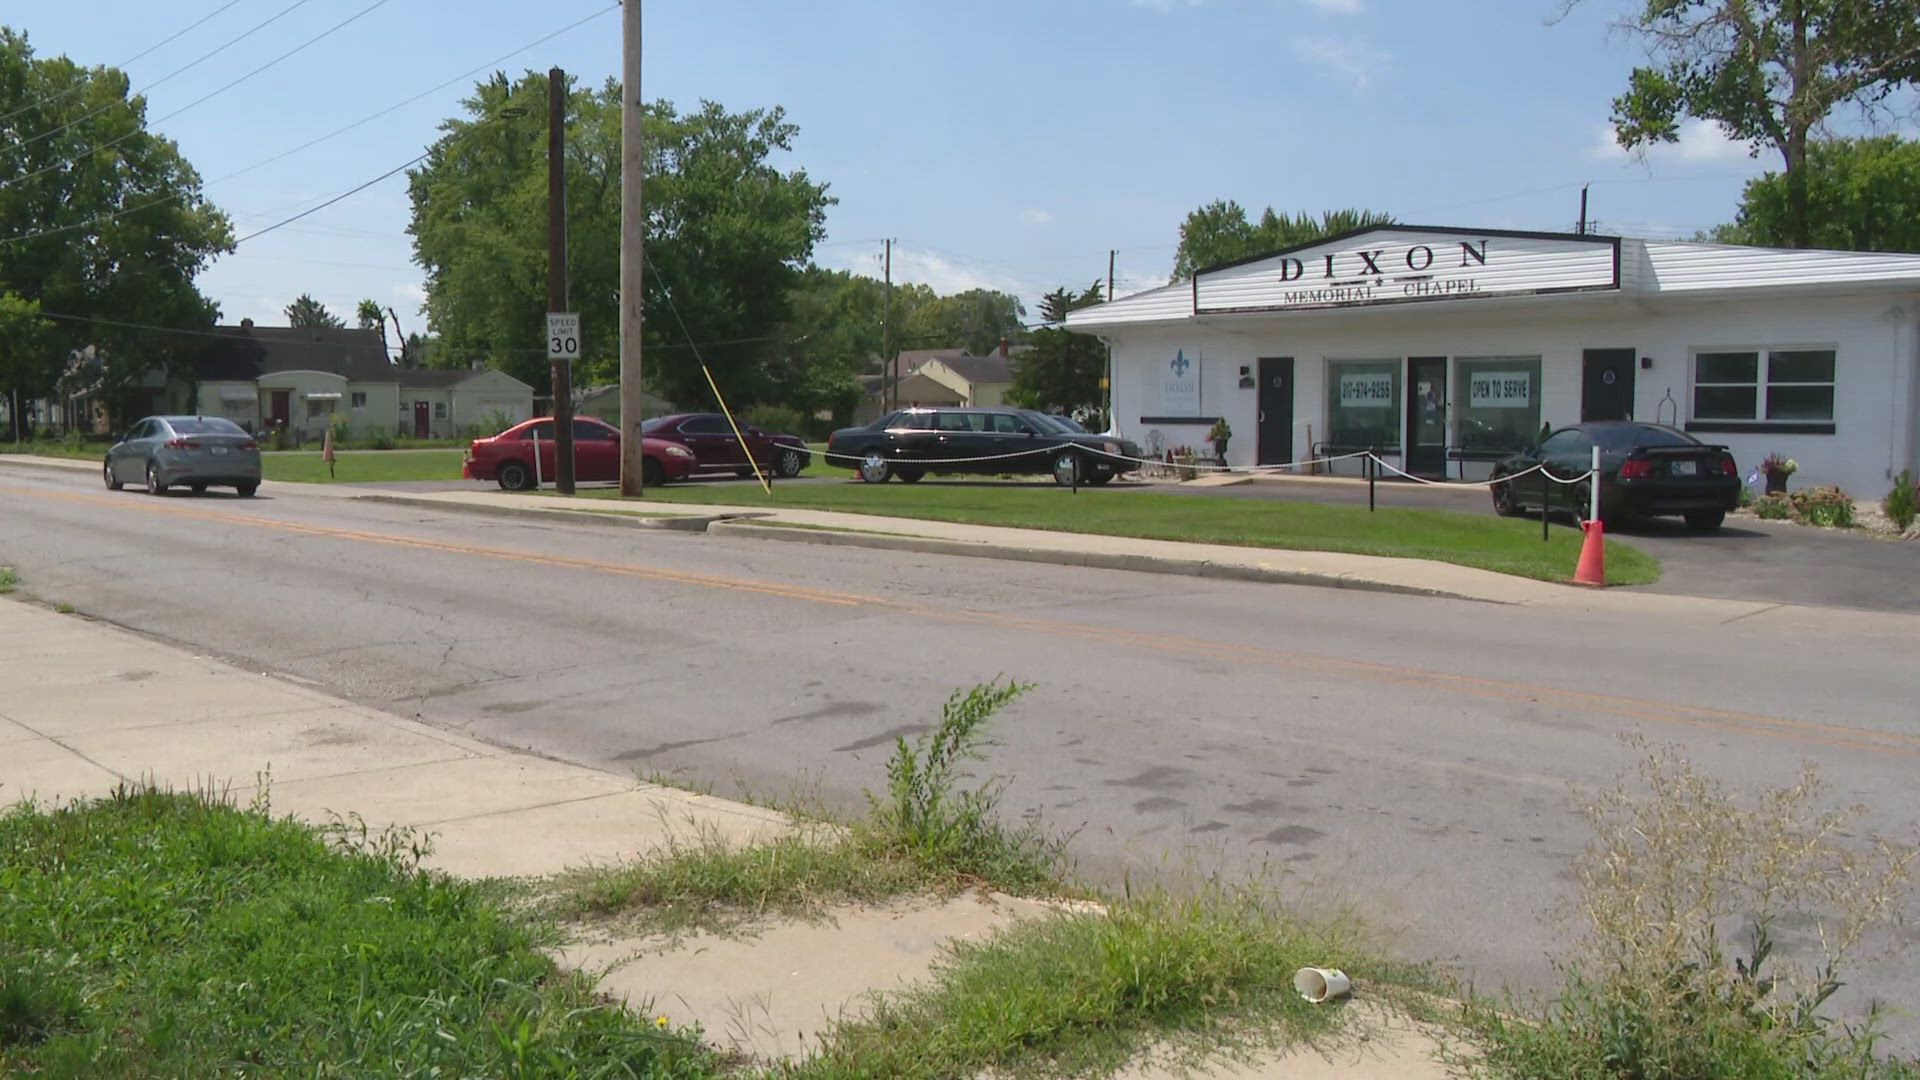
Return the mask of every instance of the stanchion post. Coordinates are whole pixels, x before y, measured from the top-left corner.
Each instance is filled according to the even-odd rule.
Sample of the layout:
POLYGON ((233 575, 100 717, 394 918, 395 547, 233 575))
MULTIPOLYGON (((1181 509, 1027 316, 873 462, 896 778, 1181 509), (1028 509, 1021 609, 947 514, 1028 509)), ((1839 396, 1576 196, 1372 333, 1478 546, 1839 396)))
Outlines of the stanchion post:
POLYGON ((1542 540, 1546 543, 1549 539, 1549 514, 1550 480, 1543 462, 1539 467, 1541 494, 1541 512, 1542 540))
POLYGON ((1600 448, 1596 445, 1592 448, 1589 485, 1590 495, 1589 521, 1598 521, 1600 517, 1601 453, 1600 448))
POLYGON ((1366 466, 1369 494, 1369 509, 1370 513, 1375 511, 1376 498, 1375 489, 1375 483, 1378 467, 1378 459, 1370 446, 1366 460, 1366 466))

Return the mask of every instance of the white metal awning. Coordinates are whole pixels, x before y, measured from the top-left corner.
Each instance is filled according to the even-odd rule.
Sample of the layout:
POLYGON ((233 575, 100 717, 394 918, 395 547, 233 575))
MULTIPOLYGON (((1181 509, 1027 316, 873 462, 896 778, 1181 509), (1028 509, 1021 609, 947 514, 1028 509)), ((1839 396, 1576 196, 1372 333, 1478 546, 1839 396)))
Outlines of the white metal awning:
POLYGON ((337 400, 341 398, 342 394, 336 391, 315 391, 306 393, 304 396, 307 400, 337 400))
POLYGON ((233 388, 220 390, 219 399, 224 402, 257 402, 257 391, 244 389, 233 388))

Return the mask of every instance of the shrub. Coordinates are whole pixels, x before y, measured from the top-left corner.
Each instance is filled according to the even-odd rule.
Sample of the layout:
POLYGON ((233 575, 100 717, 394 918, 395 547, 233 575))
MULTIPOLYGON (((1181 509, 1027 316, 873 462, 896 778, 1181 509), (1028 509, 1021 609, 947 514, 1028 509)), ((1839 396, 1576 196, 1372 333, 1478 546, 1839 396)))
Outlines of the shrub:
POLYGON ((1824 486, 1793 492, 1787 496, 1795 519, 1809 525, 1846 528, 1856 525, 1853 499, 1838 487, 1824 486))
POLYGON ((369 448, 376 450, 390 450, 395 448, 397 444, 394 435, 383 428, 376 425, 370 431, 367 441, 369 448))
POLYGON ((1793 517, 1793 508, 1786 494, 1782 493, 1767 493, 1755 499, 1752 505, 1753 512, 1761 519, 1770 520, 1786 520, 1793 517))
POLYGON ((1903 532, 1912 526, 1916 518, 1920 516, 1920 480, 1916 478, 1911 470, 1903 470, 1896 479, 1893 488, 1882 502, 1883 511, 1898 530, 1903 532))
POLYGON ((1478 1002, 1469 1013, 1489 1045, 1486 1063, 1495 1075, 1648 1078, 1878 1076, 1872 1020, 1859 1028, 1837 1025, 1819 1010, 1841 984, 1837 972, 1859 952, 1867 930, 1899 919, 1915 853, 1855 829, 1863 808, 1822 809, 1823 784, 1810 765, 1792 786, 1768 789, 1746 804, 1674 751, 1629 739, 1643 753, 1637 786, 1623 783, 1582 800, 1595 839, 1576 861, 1577 913, 1585 933, 1576 951, 1559 965, 1566 984, 1530 1021, 1515 1022, 1478 1002), (1798 962, 1776 949, 1775 932, 1790 929, 1800 946, 1798 962))
POLYGON ((343 446, 349 437, 351 430, 351 420, 348 414, 336 412, 330 415, 328 422, 336 447, 343 446))
POLYGON ((474 438, 489 437, 504 431, 513 425, 512 418, 504 411, 497 409, 489 409, 481 418, 479 424, 481 431, 474 438))
POLYGON ((771 433, 804 435, 808 424, 807 419, 799 410, 780 405, 760 404, 746 410, 734 418, 741 424, 757 426, 771 433))

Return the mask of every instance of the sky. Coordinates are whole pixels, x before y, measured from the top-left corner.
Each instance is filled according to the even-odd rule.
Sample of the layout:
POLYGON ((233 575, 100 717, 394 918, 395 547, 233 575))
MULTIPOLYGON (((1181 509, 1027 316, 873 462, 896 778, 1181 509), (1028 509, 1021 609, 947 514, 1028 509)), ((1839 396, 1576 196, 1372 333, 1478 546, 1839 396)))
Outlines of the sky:
MULTIPOLYGON (((882 239, 894 239, 893 276, 948 292, 981 286, 1015 293, 1034 315, 1041 292, 1105 279, 1113 255, 1118 294, 1166 283, 1185 214, 1216 198, 1286 212, 1352 207, 1390 212, 1406 223, 1570 231, 1586 184, 1597 228, 1630 236, 1684 237, 1732 218, 1744 180, 1779 165, 1771 151, 1756 159, 1709 124, 1689 123, 1679 144, 1632 156, 1614 145, 1607 117, 1643 47, 1613 26, 1633 0, 1539 0, 644 0, 643 94, 689 109, 708 99, 734 111, 781 106, 800 132, 782 168, 803 169, 837 199, 814 257, 820 265, 880 276, 882 239)), ((601 0, 88 0, 25 5, 0 20, 26 32, 38 55, 123 66, 148 99, 150 124, 180 145, 241 237, 360 186, 421 154, 479 77, 559 66, 590 84, 620 72, 619 5, 601 0), (262 165, 285 151, 354 124, 348 131, 262 165), (206 17, 170 43, 125 62, 206 17)), ((362 297, 393 307, 406 331, 424 330, 422 274, 412 260, 405 178, 399 173, 221 257, 198 281, 227 321, 285 325, 284 306, 308 292, 348 319, 362 297)))

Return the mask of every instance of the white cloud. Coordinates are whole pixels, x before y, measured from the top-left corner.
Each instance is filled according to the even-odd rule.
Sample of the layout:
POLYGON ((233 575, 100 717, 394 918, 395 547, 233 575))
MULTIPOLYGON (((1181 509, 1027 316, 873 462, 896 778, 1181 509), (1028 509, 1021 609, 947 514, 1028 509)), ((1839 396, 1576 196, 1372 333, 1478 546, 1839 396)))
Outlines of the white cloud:
POLYGON ((1365 91, 1371 86, 1371 72, 1390 63, 1390 56, 1360 41, 1326 37, 1295 39, 1288 44, 1297 57, 1349 83, 1355 91, 1365 91))
POLYGON ((1019 212, 1019 219, 1022 224, 1031 227, 1044 227, 1052 224, 1055 218, 1049 211, 1039 208, 1027 208, 1019 212))
POLYGON ((1594 159, 1623 161, 1637 159, 1694 164, 1733 163, 1753 160, 1747 143, 1730 139, 1716 122, 1694 118, 1680 123, 1677 142, 1651 144, 1639 150, 1630 151, 1619 146, 1612 124, 1596 124, 1590 155, 1594 159))
POLYGON ((1307 0, 1309 5, 1319 11, 1324 13, 1344 15, 1357 15, 1362 13, 1364 6, 1364 0, 1307 0))
MULTIPOLYGON (((1039 294, 1033 284, 979 263, 948 256, 931 250, 895 243, 892 254, 892 275, 896 283, 910 282, 924 284, 943 295, 975 289, 996 290, 1023 297, 1039 294)), ((883 274, 876 257, 844 253, 821 259, 821 265, 879 279, 883 274)))

